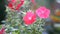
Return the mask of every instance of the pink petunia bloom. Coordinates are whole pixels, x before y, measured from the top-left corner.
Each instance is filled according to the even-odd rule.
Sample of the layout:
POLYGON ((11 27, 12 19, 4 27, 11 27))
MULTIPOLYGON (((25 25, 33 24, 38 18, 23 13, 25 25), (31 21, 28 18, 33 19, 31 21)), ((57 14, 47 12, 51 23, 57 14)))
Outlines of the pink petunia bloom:
POLYGON ((24 15, 23 19, 26 25, 30 25, 34 23, 36 19, 36 15, 32 12, 27 12, 25 16, 24 15))
POLYGON ((0 34, 4 34, 5 32, 5 28, 3 28, 0 30, 0 34))
POLYGON ((41 18, 48 18, 50 13, 50 10, 43 6, 41 7, 40 7, 36 10, 36 14, 41 18))

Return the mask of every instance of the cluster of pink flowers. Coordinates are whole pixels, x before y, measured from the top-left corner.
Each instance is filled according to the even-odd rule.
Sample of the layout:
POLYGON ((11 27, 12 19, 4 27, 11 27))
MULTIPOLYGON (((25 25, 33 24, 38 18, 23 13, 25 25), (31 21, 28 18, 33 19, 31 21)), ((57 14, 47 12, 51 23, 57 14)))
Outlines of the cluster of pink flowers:
MULTIPOLYGON (((24 4, 24 0, 20 0, 20 3, 15 7, 17 8, 12 7, 15 5, 12 5, 16 3, 16 0, 11 0, 11 2, 9 2, 8 6, 12 9, 19 10, 20 7, 24 4)), ((34 5, 35 3, 36 5, 35 0, 32 0, 31 1, 34 5)))
POLYGON ((41 18, 44 18, 45 19, 45 18, 48 18, 50 13, 50 10, 43 6, 38 8, 38 9, 36 9, 35 13, 32 13, 32 11, 28 11, 25 16, 23 17, 23 19, 26 25, 30 25, 33 24, 36 21, 36 15, 41 18), (36 13, 36 14, 35 13, 36 13))
MULTIPOLYGON (((30 25, 34 23, 36 20, 36 15, 41 18, 45 18, 44 19, 49 17, 50 11, 50 10, 43 6, 42 6, 37 9, 36 10, 34 14, 32 11, 28 11, 24 17, 23 18, 24 21, 26 25, 30 25)), ((20 0, 21 4, 20 2, 16 7, 16 10, 20 10, 18 9, 24 4, 24 0, 20 0)), ((16 3, 16 0, 11 0, 11 2, 7 5, 11 8, 14 9, 13 6, 12 2, 13 3, 16 3)), ((36 0, 29 0, 34 4, 36 4, 35 1, 36 0)))

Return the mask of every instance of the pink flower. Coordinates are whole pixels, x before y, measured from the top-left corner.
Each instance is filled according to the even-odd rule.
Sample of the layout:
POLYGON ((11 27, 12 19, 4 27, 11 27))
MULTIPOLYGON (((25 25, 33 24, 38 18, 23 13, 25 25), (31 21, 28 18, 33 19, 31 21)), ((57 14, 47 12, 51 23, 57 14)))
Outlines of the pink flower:
POLYGON ((14 9, 12 3, 9 3, 8 6, 9 8, 14 9))
POLYGON ((26 25, 30 25, 33 24, 36 19, 36 15, 35 14, 31 12, 27 12, 25 16, 24 15, 23 19, 26 25))
POLYGON ((22 2, 18 4, 16 8, 16 10, 20 10, 18 9, 24 4, 24 0, 19 0, 22 2))
POLYGON ((11 2, 9 2, 8 6, 9 8, 19 10, 24 3, 24 0, 20 0, 20 3, 15 7, 17 8, 12 7, 15 6, 11 3, 14 3, 15 5, 16 1, 17 0, 11 0, 11 2))
POLYGON ((50 13, 50 10, 43 6, 41 7, 40 7, 36 10, 36 14, 41 18, 48 18, 50 13))
POLYGON ((11 0, 11 2, 15 3, 17 1, 15 0, 11 0))
POLYGON ((5 32, 5 28, 3 28, 0 30, 0 34, 4 34, 5 32))

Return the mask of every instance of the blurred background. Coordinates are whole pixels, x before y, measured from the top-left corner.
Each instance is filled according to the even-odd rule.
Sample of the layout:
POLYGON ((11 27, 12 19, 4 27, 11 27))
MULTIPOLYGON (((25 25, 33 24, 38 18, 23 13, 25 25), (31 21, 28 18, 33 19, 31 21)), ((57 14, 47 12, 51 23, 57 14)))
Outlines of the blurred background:
MULTIPOLYGON (((45 0, 45 1, 45 3, 43 4, 47 5, 45 6, 51 9, 51 13, 49 18, 46 19, 46 22, 45 27, 48 33, 51 34, 60 34, 60 0, 45 0)), ((43 1, 44 1, 44 0, 41 0, 43 1)))

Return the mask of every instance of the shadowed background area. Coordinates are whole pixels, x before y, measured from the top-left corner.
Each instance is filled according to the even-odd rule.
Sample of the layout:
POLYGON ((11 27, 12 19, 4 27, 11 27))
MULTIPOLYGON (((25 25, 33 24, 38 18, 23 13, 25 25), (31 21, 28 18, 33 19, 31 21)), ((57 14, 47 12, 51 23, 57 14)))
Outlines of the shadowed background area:
POLYGON ((5 11, 6 9, 5 4, 5 0, 0 0, 0 20, 0 24, 4 24, 1 22, 3 20, 5 20, 6 12, 5 11))

